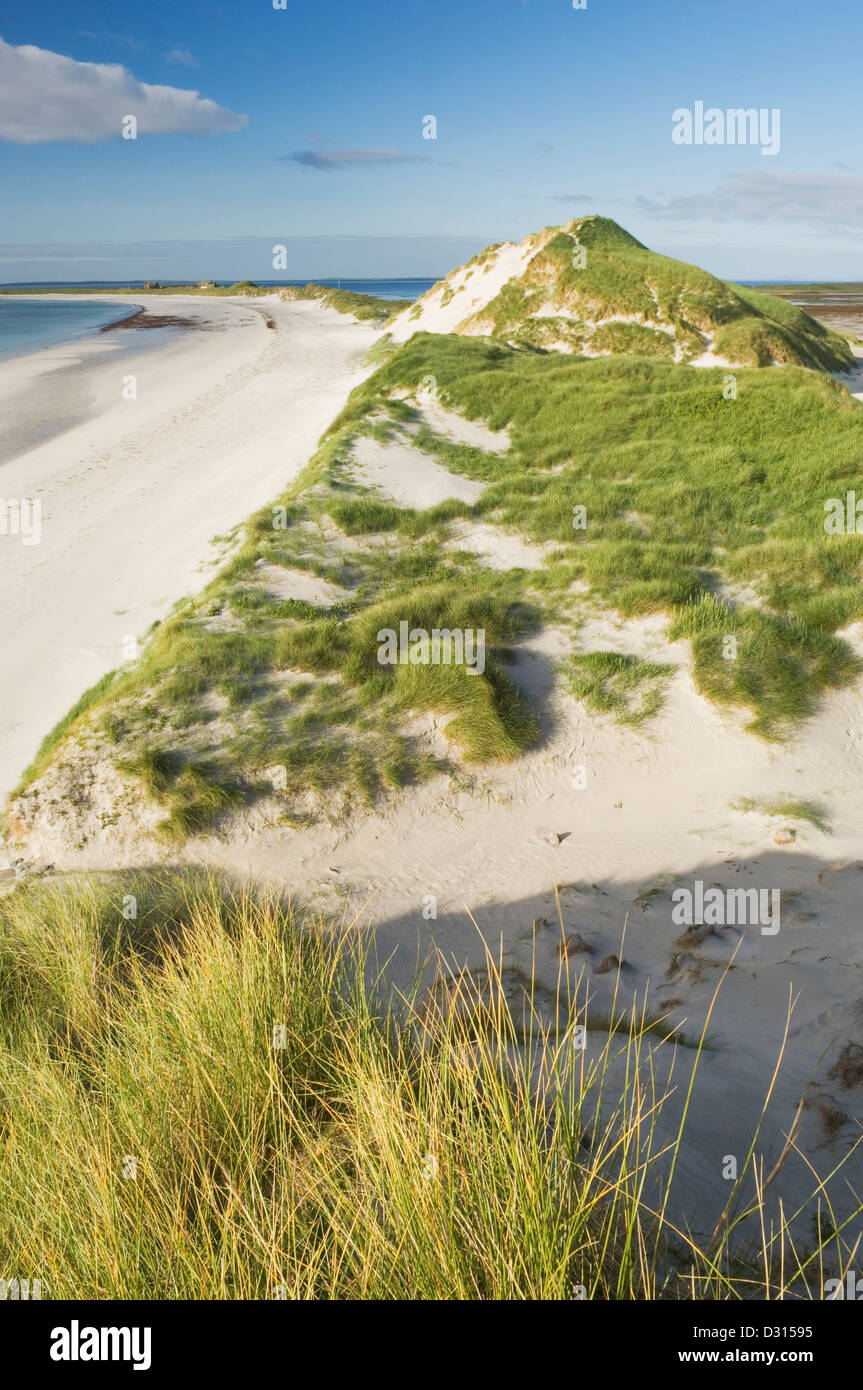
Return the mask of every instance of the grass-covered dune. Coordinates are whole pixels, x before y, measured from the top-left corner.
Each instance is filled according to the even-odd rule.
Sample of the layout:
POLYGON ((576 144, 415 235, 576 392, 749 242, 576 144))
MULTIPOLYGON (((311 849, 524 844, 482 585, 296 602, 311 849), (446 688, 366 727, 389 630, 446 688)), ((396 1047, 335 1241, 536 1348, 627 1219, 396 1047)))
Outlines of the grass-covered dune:
MULTIPOLYGON (((360 418, 370 395, 414 387, 431 375, 444 399, 469 418, 483 418, 493 430, 509 429, 513 445, 505 457, 475 469, 488 484, 475 510, 538 541, 557 542, 562 549, 544 577, 549 588, 573 579, 585 580, 592 594, 627 617, 665 611, 674 617, 673 634, 692 638, 696 680, 712 698, 752 709, 756 731, 768 735, 811 712, 816 691, 849 678, 857 668, 849 649, 833 634, 863 614, 863 538, 824 534, 825 501, 859 487, 863 420, 858 405, 825 375, 796 369, 748 371, 739 377, 736 398, 725 398, 723 371, 619 360, 573 360, 448 337, 422 336, 409 342, 350 403, 344 418, 360 418), (720 632, 738 637, 738 660, 722 660, 720 632), (733 590, 753 585, 761 604, 733 601, 733 590), (573 532, 573 508, 586 507, 586 525, 573 532)), ((456 467, 459 459, 444 447, 443 454, 456 467)))
MULTIPOLYGON (((283 768, 284 818, 293 825, 316 813, 308 796, 368 802, 435 769, 413 744, 408 719, 417 715, 451 716, 447 736, 469 761, 510 761, 531 745, 537 732, 534 713, 507 675, 507 651, 541 622, 573 623, 603 605, 627 617, 666 613, 671 637, 690 641, 696 687, 716 703, 746 711, 754 734, 781 739, 816 709, 822 693, 855 679, 860 663, 840 632, 863 615, 863 536, 825 534, 825 503, 852 490, 863 496, 863 418, 856 401, 824 374, 793 367, 740 370, 735 398, 727 398, 725 371, 639 360, 578 358, 452 335, 419 334, 395 352, 355 391, 301 480, 247 525, 238 551, 209 587, 154 630, 140 661, 101 682, 47 740, 20 791, 45 774, 71 737, 95 730, 117 764, 164 809, 164 831, 180 842, 269 788, 267 768, 283 768), (360 436, 405 441, 482 486, 476 502, 449 501, 418 511, 363 488, 350 471, 353 443, 360 436), (485 629, 490 652, 482 677, 452 666, 379 666, 374 635, 405 620, 416 627, 485 629), (548 547, 540 568, 495 571, 452 544, 452 526, 467 521, 505 528, 548 547), (497 453, 453 442, 428 427, 416 402, 431 382, 439 400, 463 416, 509 432, 510 448, 497 453), (281 598, 272 582, 282 569, 338 585, 335 598, 322 605, 281 598)), ((600 710, 629 707, 610 686, 654 676, 640 668, 584 671, 569 675, 573 692, 600 710)), ((662 680, 636 705, 639 719, 654 714, 662 703, 662 680)), ((9 827, 26 824, 25 803, 12 799, 9 827)))
POLYGON ((411 299, 389 300, 351 291, 327 288, 311 282, 302 287, 288 287, 279 291, 284 302, 314 300, 340 312, 352 315, 361 321, 378 321, 385 322, 411 305, 411 299))
MULTIPOLYGON (((514 1001, 495 967, 395 996, 381 985, 368 947, 352 929, 342 935, 271 898, 231 891, 217 880, 141 875, 20 887, 0 903, 0 1267, 40 1281, 43 1299, 671 1299, 823 1298, 826 1278, 848 1265, 847 1230, 822 1194, 820 1235, 793 1235, 793 1210, 777 1221, 756 1133, 712 1236, 700 1243, 675 1227, 666 1203, 687 1123, 667 1122, 671 1028, 622 996, 607 1019, 592 1019, 578 988, 562 987, 550 1012, 541 1013, 528 980, 514 1001)), ((687 1095, 696 1084, 704 1038, 677 1052, 673 1086, 687 1095)))
POLYGON ((840 372, 852 368, 854 359, 845 339, 785 300, 722 281, 704 270, 651 251, 611 219, 591 215, 531 236, 518 248, 490 247, 467 266, 455 271, 399 317, 396 333, 430 327, 430 315, 449 309, 454 332, 471 335, 491 335, 541 348, 601 355, 648 357, 664 361, 691 361, 707 351, 735 365, 793 364, 840 372), (518 269, 490 294, 484 289, 486 275, 493 282, 495 265, 514 251, 522 252, 518 269))

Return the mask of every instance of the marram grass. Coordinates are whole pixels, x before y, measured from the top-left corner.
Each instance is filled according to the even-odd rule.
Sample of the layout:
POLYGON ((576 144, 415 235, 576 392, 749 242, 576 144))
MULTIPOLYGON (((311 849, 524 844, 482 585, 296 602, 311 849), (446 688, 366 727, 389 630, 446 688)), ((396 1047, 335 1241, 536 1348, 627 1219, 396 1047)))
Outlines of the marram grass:
MULTIPOLYGON (((0 1274, 42 1279, 43 1297, 85 1299, 592 1299, 822 1297, 824 1280, 849 1260, 843 1230, 821 1197, 826 1235, 802 1250, 790 1232, 795 1213, 770 1225, 757 1133, 741 1178, 706 1250, 672 1227, 666 1187, 687 1130, 663 1125, 668 1049, 656 1020, 618 996, 597 1046, 578 1050, 575 1029, 591 1022, 563 979, 550 1012, 529 982, 515 1005, 492 958, 481 973, 398 996, 384 987, 368 944, 352 926, 334 933, 270 897, 228 889, 216 879, 141 876, 72 881, 16 890, 0 907, 0 1274), (759 1249, 740 1246, 740 1221, 749 1210, 759 1249)), ((675 1055, 675 1084, 686 1096, 695 1083, 701 1045, 675 1055)))
MULTIPOLYGON (((435 763, 510 761, 536 745, 537 713, 506 678, 509 652, 529 631, 603 610, 633 621, 663 614, 669 640, 688 642, 693 683, 702 697, 744 713, 751 733, 770 742, 789 738, 829 692, 857 681, 863 668, 845 633, 863 614, 863 536, 824 533, 825 503, 862 489, 863 410, 824 373, 795 367, 739 368, 735 400, 722 395, 726 371, 622 357, 587 359, 510 347, 501 341, 421 333, 393 352, 352 394, 310 463, 277 502, 248 520, 233 556, 198 597, 180 604, 152 633, 141 658, 92 688, 49 736, 17 789, 16 798, 93 730, 119 762, 134 762, 147 750, 181 756, 176 779, 147 792, 165 811, 162 830, 176 842, 218 827, 232 807, 271 793, 267 769, 285 767, 285 816, 308 816, 322 793, 356 804, 377 802, 391 785, 407 786, 432 771, 413 736, 408 713, 449 717, 450 754, 435 763), (412 442, 446 468, 483 486, 477 499, 415 510, 368 491, 351 471, 355 438, 382 434, 412 442), (412 689, 376 662, 376 632, 404 620, 424 628, 484 629, 495 677, 442 681, 439 671, 412 678, 412 689), (453 521, 500 528, 554 549, 544 567, 496 572, 459 546, 453 521), (434 433, 409 398, 433 378, 444 406, 510 435, 510 448, 493 454, 434 433), (342 588, 328 609, 279 597, 278 571, 303 570, 342 588)), ((663 679, 636 681, 629 672, 577 671, 587 699, 621 717, 647 720, 661 705, 663 679)))

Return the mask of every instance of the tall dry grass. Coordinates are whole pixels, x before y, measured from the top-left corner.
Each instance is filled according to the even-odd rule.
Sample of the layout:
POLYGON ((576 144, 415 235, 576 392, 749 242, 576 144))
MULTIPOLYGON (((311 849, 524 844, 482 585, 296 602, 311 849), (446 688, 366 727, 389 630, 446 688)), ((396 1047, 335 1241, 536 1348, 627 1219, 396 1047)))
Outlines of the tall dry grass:
POLYGON ((600 1032, 564 982, 551 1007, 529 981, 518 1000, 491 958, 484 973, 462 974, 397 997, 375 969, 372 948, 353 928, 339 933, 303 918, 274 897, 229 889, 217 879, 162 875, 74 881, 17 891, 0 903, 0 1276, 42 1280, 43 1297, 85 1299, 343 1298, 347 1299, 612 1299, 822 1296, 825 1274, 841 1273, 851 1257, 845 1228, 820 1199, 836 1230, 801 1249, 794 1236, 794 1213, 774 1221, 756 1135, 739 1190, 704 1248, 673 1226, 667 1192, 687 1126, 666 1123, 669 1090, 695 1086, 704 1038, 682 1048, 644 1007, 619 1001, 600 1032), (592 1046, 578 1046, 585 1024, 592 1046))

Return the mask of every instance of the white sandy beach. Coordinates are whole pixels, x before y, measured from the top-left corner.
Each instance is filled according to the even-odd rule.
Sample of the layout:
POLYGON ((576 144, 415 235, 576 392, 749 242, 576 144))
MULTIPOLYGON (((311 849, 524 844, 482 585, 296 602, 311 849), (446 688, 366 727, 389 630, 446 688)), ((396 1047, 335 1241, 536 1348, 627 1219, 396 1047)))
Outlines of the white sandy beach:
POLYGON ((0 469, 0 497, 42 499, 42 537, 39 545, 24 545, 19 537, 3 536, 0 578, 0 641, 5 661, 0 693, 0 794, 8 794, 45 736, 91 684, 122 662, 125 638, 139 638, 181 598, 201 587, 225 547, 212 543, 278 494, 309 458, 320 436, 362 374, 362 356, 379 331, 311 303, 282 304, 276 296, 251 300, 135 294, 129 298, 154 313, 199 319, 205 330, 170 330, 171 341, 153 348, 149 332, 119 330, 0 363, 0 404, 7 441, 23 437, 15 417, 27 412, 28 430, 39 430, 39 410, 55 412, 58 397, 85 418, 24 453, 8 445, 0 469), (137 377, 137 399, 123 399, 124 377, 137 377))

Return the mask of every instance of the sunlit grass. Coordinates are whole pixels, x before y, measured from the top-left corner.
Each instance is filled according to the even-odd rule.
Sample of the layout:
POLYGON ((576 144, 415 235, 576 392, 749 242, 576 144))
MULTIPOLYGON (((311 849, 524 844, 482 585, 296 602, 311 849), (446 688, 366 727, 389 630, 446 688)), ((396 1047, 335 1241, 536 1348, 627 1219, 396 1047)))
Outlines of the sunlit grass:
POLYGON ((565 671, 567 683, 573 695, 593 711, 612 714, 619 723, 637 727, 655 717, 663 707, 666 684, 673 674, 673 667, 667 664, 651 662, 637 656, 609 651, 597 651, 577 654, 567 661, 565 671))
POLYGON ((732 808, 748 813, 756 812, 772 818, 777 818, 786 821, 798 821, 807 823, 827 834, 830 828, 829 819, 824 809, 819 803, 788 796, 772 797, 759 798, 745 797, 732 803, 732 808))
POLYGON ((687 1096, 696 1084, 704 1037, 681 1049, 668 1026, 618 987, 608 1021, 591 1020, 578 981, 562 978, 551 993, 526 977, 517 999, 493 957, 479 974, 440 976, 435 990, 417 984, 402 997, 385 987, 356 928, 336 934, 271 897, 230 890, 216 880, 138 875, 36 887, 0 901, 0 1266, 42 1280, 43 1297, 76 1299, 590 1299, 822 1297, 825 1277, 843 1270, 850 1252, 844 1224, 821 1191, 824 1235, 803 1247, 791 1229, 806 1212, 777 1215, 756 1132, 728 1208, 705 1246, 674 1225, 667 1188, 687 1141, 687 1120, 668 1122, 665 1109, 673 1086, 687 1096))

